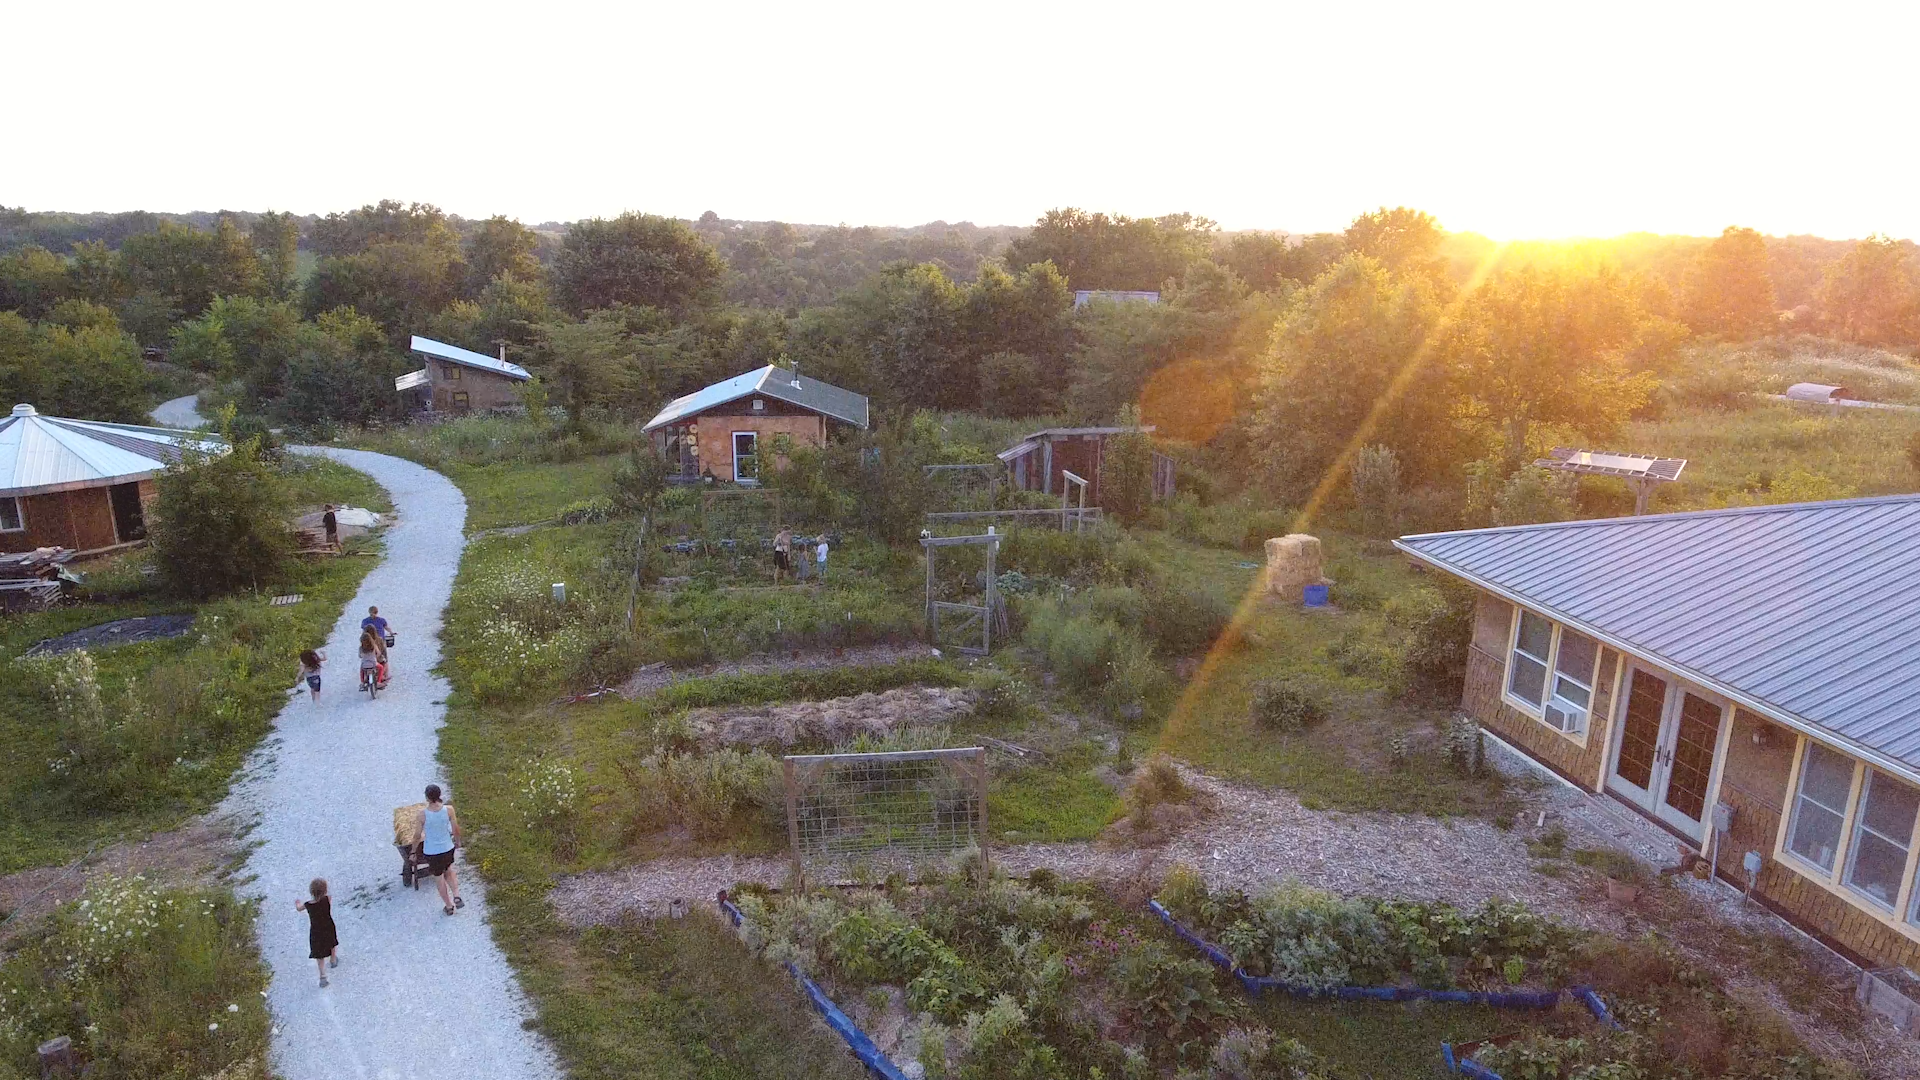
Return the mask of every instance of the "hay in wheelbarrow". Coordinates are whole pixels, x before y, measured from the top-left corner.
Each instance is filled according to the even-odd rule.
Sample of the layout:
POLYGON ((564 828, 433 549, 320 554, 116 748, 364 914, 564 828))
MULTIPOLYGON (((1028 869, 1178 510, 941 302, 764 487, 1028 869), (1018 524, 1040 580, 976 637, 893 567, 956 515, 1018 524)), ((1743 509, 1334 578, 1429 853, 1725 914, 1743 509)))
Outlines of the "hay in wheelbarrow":
POLYGON ((398 807, 393 814, 394 837, 393 841, 396 846, 411 846, 421 844, 423 837, 425 802, 398 807))

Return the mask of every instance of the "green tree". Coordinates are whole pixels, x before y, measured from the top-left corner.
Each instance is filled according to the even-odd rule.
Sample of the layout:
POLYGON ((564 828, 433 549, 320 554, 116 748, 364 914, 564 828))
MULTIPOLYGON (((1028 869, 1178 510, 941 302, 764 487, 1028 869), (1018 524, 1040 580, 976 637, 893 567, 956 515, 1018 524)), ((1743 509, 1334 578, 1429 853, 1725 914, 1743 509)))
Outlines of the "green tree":
POLYGON ((465 299, 478 300, 483 292, 503 275, 526 282, 537 282, 545 275, 537 257, 538 235, 517 221, 499 215, 477 223, 463 241, 462 255, 465 266, 465 278, 462 294, 465 299))
POLYGON ((627 328, 615 312, 599 311, 582 322, 558 322, 544 325, 538 374, 557 389, 571 422, 580 424, 589 408, 616 406, 632 397, 640 353, 627 328))
POLYGON ((1612 269, 1584 270, 1562 266, 1549 268, 1530 267, 1497 275, 1467 297, 1449 331, 1446 356, 1469 408, 1491 441, 1501 446, 1509 473, 1546 447, 1535 445, 1532 436, 1540 425, 1562 426, 1592 437, 1610 436, 1648 397, 1657 383, 1634 349, 1659 326, 1643 309, 1637 283, 1612 269))
POLYGON ((181 459, 155 477, 155 498, 148 516, 150 545, 162 583, 172 592, 186 597, 203 598, 277 582, 290 570, 294 538, 288 522, 292 500, 283 477, 262 457, 257 440, 241 439, 226 453, 205 453, 189 448, 181 459))
MULTIPOLYGON (((957 408, 971 404, 978 386, 963 338, 965 294, 937 265, 927 264, 891 266, 845 294, 834 304, 839 317, 838 330, 846 345, 858 353, 872 380, 870 393, 886 407, 957 408)), ((856 384, 849 389, 870 389, 856 384)))
POLYGON ((1430 284, 1422 278, 1397 278, 1371 257, 1355 255, 1345 258, 1294 297, 1274 327, 1255 398, 1254 442, 1264 449, 1265 464, 1284 497, 1298 501, 1343 479, 1351 459, 1363 446, 1379 443, 1396 454, 1408 479, 1418 483, 1446 474, 1458 460, 1446 370, 1428 351, 1439 312, 1430 284))
POLYGON ((1704 250, 1687 282, 1684 305, 1686 322, 1697 333, 1718 333, 1742 339, 1765 334, 1776 327, 1774 288, 1768 266, 1768 253, 1764 239, 1753 229, 1730 226, 1704 250))
POLYGON ((31 245, 0 256, 0 309, 17 311, 30 320, 42 318, 58 303, 69 295, 71 289, 66 262, 54 253, 39 245, 31 245))
MULTIPOLYGON (((1127 524, 1135 524, 1143 518, 1152 505, 1153 449, 1148 436, 1141 432, 1129 432, 1114 436, 1107 440, 1101 463, 1099 481, 1101 506, 1127 524)), ((1121 426, 1132 427, 1140 425, 1138 408, 1129 406, 1120 412, 1115 422, 1121 426)))
POLYGON ((1011 418, 1048 414, 1058 406, 1058 393, 1047 374, 1033 357, 1017 352, 996 352, 981 358, 978 367, 978 408, 988 415, 1011 418))
POLYGON ((635 447, 616 469, 611 480, 611 497, 616 508, 625 513, 641 513, 649 510, 668 487, 669 464, 650 446, 635 447))
POLYGON ((263 295, 282 301, 292 299, 295 291, 299 236, 299 222, 291 213, 268 211, 257 217, 248 233, 259 263, 263 295))
POLYGON ((1445 262, 1437 256, 1445 235, 1435 218, 1424 212, 1405 207, 1383 208, 1360 215, 1349 225, 1344 235, 1346 250, 1371 257, 1395 274, 1418 274, 1438 283, 1444 280, 1445 262))
POLYGON ((713 247, 682 222, 661 216, 627 213, 611 219, 595 218, 577 222, 570 228, 555 259, 554 271, 562 304, 576 314, 620 304, 652 307, 677 313, 714 300, 727 267, 713 247))
POLYGON ((165 297, 188 318, 199 317, 217 297, 255 295, 261 290, 261 266, 250 241, 230 219, 222 217, 212 231, 203 231, 163 220, 155 231, 130 237, 120 247, 120 266, 132 292, 150 291, 165 297))
POLYGON ((1913 342, 1919 329, 1920 297, 1905 247, 1882 234, 1860 241, 1843 259, 1829 267, 1819 291, 1817 304, 1822 321, 1838 335, 1847 340, 1866 344, 1885 345, 1913 342))
POLYGON ((1151 218, 1133 218, 1066 208, 1047 211, 1027 234, 1010 242, 1004 257, 1009 266, 1029 266, 1050 261, 1074 289, 1125 290, 1159 290, 1167 279, 1179 276, 1189 264, 1208 255, 1217 227, 1211 220, 1184 213, 1151 218))
POLYGON ((117 317, 113 309, 101 304, 77 297, 70 297, 56 305, 48 315, 47 322, 76 330, 91 327, 96 327, 118 332, 120 328, 117 317))
POLYGON ((38 369, 36 406, 44 413, 81 419, 136 424, 146 423, 154 401, 138 342, 111 325, 86 325, 74 329, 46 322, 36 326, 33 363, 38 369))
POLYGON ((284 389, 287 366, 299 349, 303 327, 298 313, 290 303, 246 297, 222 297, 211 304, 203 315, 178 327, 173 334, 170 355, 176 363, 242 384, 243 397, 257 410, 280 396, 284 389))
POLYGON ((94 240, 73 243, 71 257, 66 268, 70 295, 104 305, 110 305, 124 299, 125 285, 117 253, 109 249, 103 241, 94 240))
POLYGON ((456 299, 463 275, 458 256, 457 237, 444 224, 432 230, 423 242, 377 240, 363 250, 349 254, 322 257, 304 288, 302 306, 309 315, 348 306, 377 321, 395 345, 403 343, 409 335, 427 327, 432 319, 456 299))

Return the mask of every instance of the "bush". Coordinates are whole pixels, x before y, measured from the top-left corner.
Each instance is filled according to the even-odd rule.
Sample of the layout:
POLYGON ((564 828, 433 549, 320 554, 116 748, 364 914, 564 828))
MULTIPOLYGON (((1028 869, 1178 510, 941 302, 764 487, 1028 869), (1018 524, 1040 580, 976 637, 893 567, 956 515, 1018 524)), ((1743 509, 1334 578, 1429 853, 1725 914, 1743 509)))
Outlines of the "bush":
POLYGON ((1509 526, 1570 520, 1576 516, 1571 475, 1558 475, 1539 468, 1528 467, 1520 470, 1504 482, 1493 497, 1491 507, 1493 523, 1497 526, 1509 526))
POLYGON ((1251 707, 1253 721, 1263 729, 1283 733, 1296 732, 1317 724, 1326 718, 1328 709, 1328 696, 1323 685, 1311 676, 1297 674, 1266 679, 1255 687, 1251 707))
POLYGON ((706 754, 654 754, 626 772, 637 806, 635 825, 652 831, 670 825, 684 826, 695 839, 716 840, 759 833, 775 834, 785 827, 784 787, 779 763, 765 752, 725 749, 706 754))
POLYGON ((76 1059, 89 1075, 100 1077, 227 1077, 233 1080, 264 1080, 269 1072, 266 1061, 269 1019, 263 994, 267 979, 254 944, 252 909, 225 892, 159 888, 141 878, 107 877, 91 885, 82 899, 60 911, 50 934, 21 948, 0 965, 0 1059, 10 1066, 33 1061, 38 1043, 59 1032, 73 1036, 76 1059))
POLYGON ((1436 590, 1413 590, 1403 594, 1388 605, 1391 621, 1402 629, 1404 636, 1401 663, 1410 688, 1438 695, 1457 694, 1465 674, 1467 650, 1472 635, 1474 595, 1468 587, 1448 582, 1436 590))
POLYGON ((1351 467, 1350 484, 1362 531, 1369 536, 1391 535, 1396 532, 1401 508, 1401 469, 1398 457, 1391 448, 1383 445, 1374 445, 1360 449, 1351 467))
POLYGON ((1275 1038, 1268 1029, 1256 1027, 1251 1029, 1235 1028, 1227 1032, 1215 1045, 1209 1058, 1206 1080, 1327 1080, 1328 1074, 1324 1063, 1305 1045, 1293 1038, 1275 1038))
MULTIPOLYGON (((1140 710, 1147 699, 1164 685, 1165 677, 1151 657, 1149 648, 1133 629, 1092 611, 1089 600, 1077 596, 1070 602, 1049 598, 1034 598, 1019 605, 1025 626, 1022 641, 1039 654, 1042 661, 1071 690, 1096 699, 1116 715, 1140 710)), ((1131 589, 1102 590, 1102 602, 1111 606, 1125 603, 1131 589)))
POLYGON ((1148 638, 1168 656, 1180 657, 1205 652, 1226 633, 1231 624, 1234 612, 1231 604, 1205 591, 1190 591, 1164 584, 1155 584, 1144 589, 1145 613, 1143 628, 1148 638))
POLYGON ((566 525, 598 524, 610 520, 616 512, 616 503, 605 496, 596 496, 589 499, 573 502, 561 511, 558 519, 561 524, 566 525))
POLYGON ((226 454, 206 454, 188 447, 180 460, 155 478, 155 497, 148 516, 153 561, 165 586, 178 595, 202 598, 280 581, 290 569, 294 539, 288 523, 290 496, 283 478, 262 457, 257 442, 241 439, 226 454))
POLYGON ((668 487, 668 466, 665 460, 648 445, 633 449, 613 473, 610 482, 610 502, 617 512, 630 514, 645 512, 651 509, 668 487))

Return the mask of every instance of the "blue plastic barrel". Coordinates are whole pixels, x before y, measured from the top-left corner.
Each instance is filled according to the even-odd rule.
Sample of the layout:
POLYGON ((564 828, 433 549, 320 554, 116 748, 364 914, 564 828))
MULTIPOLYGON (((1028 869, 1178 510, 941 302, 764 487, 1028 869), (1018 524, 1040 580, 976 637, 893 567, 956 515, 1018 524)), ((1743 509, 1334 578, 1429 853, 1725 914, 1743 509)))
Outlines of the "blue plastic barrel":
POLYGON ((1303 587, 1303 604, 1308 607, 1326 607, 1329 602, 1328 586, 1324 584, 1310 584, 1303 587))

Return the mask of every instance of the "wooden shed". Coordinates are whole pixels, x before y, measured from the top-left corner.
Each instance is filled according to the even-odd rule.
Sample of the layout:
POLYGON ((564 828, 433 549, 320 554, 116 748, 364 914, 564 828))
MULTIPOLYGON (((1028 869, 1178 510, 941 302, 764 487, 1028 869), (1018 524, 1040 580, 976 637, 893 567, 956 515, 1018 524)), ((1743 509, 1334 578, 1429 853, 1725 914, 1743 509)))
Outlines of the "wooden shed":
MULTIPOLYGON (((1016 489, 1040 491, 1049 494, 1066 494, 1067 482, 1064 474, 1070 472, 1087 481, 1087 506, 1100 506, 1100 477, 1109 438, 1125 434, 1152 434, 1153 426, 1131 427, 1046 428, 1028 435, 1019 443, 996 455, 1007 466, 1009 483, 1016 489)), ((1173 497, 1176 484, 1176 464, 1169 455, 1153 451, 1153 498, 1158 501, 1173 497)))
POLYGON ((831 422, 864 429, 869 425, 869 405, 867 397, 815 379, 805 379, 796 371, 770 365, 709 386, 668 403, 645 427, 657 450, 669 463, 672 480, 685 483, 709 479, 750 485, 758 483, 763 465, 775 468, 785 465, 782 459, 763 460, 777 437, 785 436, 794 446, 825 446, 831 422))
POLYGON ((89 554, 139 542, 146 538, 146 508, 154 496, 153 476, 181 457, 184 446, 195 445, 210 451, 224 450, 224 441, 204 434, 167 429, 47 417, 28 404, 18 404, 0 422, 0 552, 21 552, 43 547, 63 547, 89 554))

